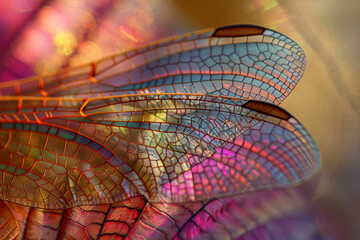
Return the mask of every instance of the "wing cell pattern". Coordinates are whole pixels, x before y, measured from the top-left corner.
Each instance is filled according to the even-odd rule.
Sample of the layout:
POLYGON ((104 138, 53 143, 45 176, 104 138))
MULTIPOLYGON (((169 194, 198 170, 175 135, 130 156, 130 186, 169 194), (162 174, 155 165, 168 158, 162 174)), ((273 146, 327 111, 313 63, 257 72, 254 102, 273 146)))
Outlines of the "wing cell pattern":
POLYGON ((28 95, 51 96, 76 95, 86 98, 97 96, 144 93, 195 93, 246 98, 271 102, 278 104, 290 93, 300 79, 305 69, 306 59, 303 50, 291 39, 281 34, 268 29, 250 26, 232 26, 219 29, 197 32, 180 36, 167 40, 158 42, 105 59, 79 68, 67 69, 49 76, 38 76, 10 84, 6 83, 0 84, 0 95, 28 95))
POLYGON ((319 167, 318 152, 313 139, 300 123, 293 117, 286 119, 280 118, 272 112, 285 112, 276 106, 268 104, 266 111, 255 111, 257 104, 264 106, 261 102, 241 100, 233 98, 204 95, 188 95, 144 94, 95 99, 91 99, 84 103, 73 99, 59 99, 57 103, 50 101, 35 111, 34 107, 44 98, 28 98, 14 101, 13 105, 21 106, 16 113, 7 112, 8 106, 0 113, 1 149, 0 167, 2 199, 34 207, 51 208, 66 208, 82 205, 111 203, 126 199, 132 196, 142 195, 152 201, 165 201, 169 202, 196 201, 240 193, 245 193, 273 187, 282 187, 297 184, 313 176, 319 167))
POLYGON ((11 203, 0 202, 6 206, 8 212, 16 213, 5 219, 5 215, 0 215, 0 221, 8 221, 9 223, 1 228, 8 231, 5 235, 0 236, 7 239, 15 239, 21 236, 26 239, 134 239, 216 239, 220 237, 224 239, 250 239, 254 240, 267 239, 293 239, 297 240, 304 239, 312 239, 316 230, 314 221, 305 210, 306 206, 299 191, 291 189, 274 190, 212 200, 204 202, 178 203, 150 203, 142 197, 135 197, 118 203, 101 205, 82 206, 61 210, 53 210, 27 207, 11 203))
POLYGON ((292 91, 304 72, 306 60, 303 50, 290 38, 269 29, 247 25, 235 25, 187 34, 160 41, 76 68, 70 68, 45 76, 38 76, 9 83, 0 83, 0 230, 0 238, 11 239, 143 239, 191 239, 223 237, 227 239, 289 239, 294 233, 308 240, 308 232, 298 233, 298 227, 278 228, 286 222, 292 226, 304 224, 294 212, 303 202, 293 189, 269 190, 297 185, 309 179, 319 172, 321 163, 318 149, 312 137, 296 118, 277 105, 292 91))

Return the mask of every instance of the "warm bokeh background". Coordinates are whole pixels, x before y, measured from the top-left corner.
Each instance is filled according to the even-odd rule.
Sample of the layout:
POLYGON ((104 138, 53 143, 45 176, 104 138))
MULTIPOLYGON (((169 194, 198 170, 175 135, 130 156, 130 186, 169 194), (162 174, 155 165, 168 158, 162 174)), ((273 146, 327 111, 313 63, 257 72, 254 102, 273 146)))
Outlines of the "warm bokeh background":
POLYGON ((68 65, 75 65, 94 60, 110 54, 132 48, 149 41, 172 35, 213 27, 232 24, 256 24, 276 30, 294 39, 306 51, 308 64, 303 78, 293 92, 281 105, 299 119, 313 135, 319 146, 323 161, 323 168, 318 189, 313 203, 319 228, 323 234, 335 239, 360 239, 360 232, 357 228, 360 224, 360 190, 358 186, 360 182, 360 80, 357 73, 360 56, 360 14, 360 1, 354 0, 292 0, 254 0, 250 1, 230 0, 202 0, 198 1, 182 0, 117 0, 84 0, 80 1, 64 0, 13 0, 15 1, 0 1, 0 81, 7 81, 32 75, 47 73, 68 65))

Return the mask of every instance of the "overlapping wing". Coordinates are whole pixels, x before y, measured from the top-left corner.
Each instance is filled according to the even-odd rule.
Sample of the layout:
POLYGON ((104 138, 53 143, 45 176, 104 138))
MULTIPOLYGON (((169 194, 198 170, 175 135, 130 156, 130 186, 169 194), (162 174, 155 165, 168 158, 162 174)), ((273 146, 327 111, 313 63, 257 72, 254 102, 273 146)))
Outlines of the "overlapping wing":
POLYGON ((144 238, 148 239, 169 238, 181 239, 217 237, 262 239, 270 235, 278 239, 300 236, 307 239, 310 233, 297 226, 303 223, 293 213, 303 209, 301 197, 292 189, 259 192, 244 196, 238 194, 296 185, 307 180, 319 171, 320 165, 319 153, 315 143, 305 128, 287 112, 271 103, 279 104, 292 90, 303 74, 306 62, 304 52, 296 43, 282 34, 256 26, 236 25, 188 34, 158 42, 81 67, 66 69, 55 74, 0 84, 0 195, 0 238, 50 238, 103 239, 144 238), (275 229, 289 217, 287 228, 275 229))
POLYGON ((0 208, 3 213, 0 217, 0 223, 4 223, 0 232, 1 239, 16 239, 22 236, 26 239, 102 239, 213 239, 219 238, 226 239, 281 239, 285 240, 290 239, 298 240, 305 239, 313 239, 316 232, 316 224, 307 211, 306 205, 301 195, 296 189, 284 189, 259 192, 247 195, 217 199, 205 202, 179 203, 151 203, 140 197, 135 197, 119 203, 76 207, 63 210, 52 210, 26 207, 17 204, 0 201, 0 208))
POLYGON ((304 72, 306 61, 304 52, 296 43, 289 38, 277 32, 260 27, 247 25, 236 25, 192 33, 157 42, 77 68, 70 68, 48 76, 38 76, 14 82, 0 84, 0 95, 73 96, 88 98, 113 95, 144 93, 194 93, 238 97, 270 102, 278 104, 292 91, 304 72))
POLYGON ((318 150, 312 138, 303 126, 287 112, 274 105, 257 101, 197 94, 143 94, 91 99, 87 100, 78 99, 29 97, 9 97, 1 98, 0 114, 0 199, 28 206, 55 209, 67 208, 82 205, 112 203, 127 199, 133 196, 142 196, 151 201, 179 202, 207 200, 211 198, 250 192, 263 189, 283 187, 298 184, 308 179, 318 171, 320 163, 318 150))

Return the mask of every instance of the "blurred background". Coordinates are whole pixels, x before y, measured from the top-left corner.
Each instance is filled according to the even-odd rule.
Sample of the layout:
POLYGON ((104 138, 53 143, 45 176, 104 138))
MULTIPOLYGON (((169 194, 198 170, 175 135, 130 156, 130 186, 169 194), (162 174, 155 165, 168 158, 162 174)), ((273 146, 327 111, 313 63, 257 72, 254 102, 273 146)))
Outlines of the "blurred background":
POLYGON ((315 139, 321 151, 323 166, 322 172, 317 178, 319 183, 312 203, 320 232, 331 239, 360 239, 360 162, 360 81, 358 73, 358 66, 360 59, 360 0, 303 0, 299 1, 279 0, 254 0, 250 1, 228 0, 219 1, 213 0, 130 0, 14 0, 0 2, 0 81, 8 81, 33 75, 49 73, 63 67, 76 65, 96 60, 102 57, 133 48, 147 42, 169 36, 219 26, 233 24, 253 24, 263 26, 280 32, 295 40, 306 51, 308 63, 302 80, 281 106, 298 118, 308 129, 315 139))

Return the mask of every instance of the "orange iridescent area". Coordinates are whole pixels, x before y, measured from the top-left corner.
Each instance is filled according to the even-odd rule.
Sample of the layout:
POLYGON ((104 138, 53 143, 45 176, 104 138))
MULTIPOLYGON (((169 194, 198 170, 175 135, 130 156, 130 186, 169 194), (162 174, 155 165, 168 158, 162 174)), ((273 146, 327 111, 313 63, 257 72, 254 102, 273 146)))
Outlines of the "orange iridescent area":
MULTIPOLYGON (((62 210, 112 212, 115 205, 132 204, 136 220, 140 216, 135 213, 154 204, 168 204, 188 208, 212 199, 263 190, 297 185, 309 179, 319 171, 320 161, 318 150, 314 140, 298 120, 277 105, 291 92, 303 74, 306 62, 304 51, 293 41, 280 33, 262 27, 237 25, 187 34, 157 42, 80 67, 67 69, 45 76, 37 76, 9 83, 0 84, 0 169, 0 198, 8 208, 16 208, 24 210, 42 208, 61 219, 62 210)), ((105 230, 106 220, 99 220, 95 236, 105 230)), ((127 221, 115 217, 114 221, 127 221)), ((185 233, 179 238, 187 238, 185 233)))

